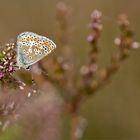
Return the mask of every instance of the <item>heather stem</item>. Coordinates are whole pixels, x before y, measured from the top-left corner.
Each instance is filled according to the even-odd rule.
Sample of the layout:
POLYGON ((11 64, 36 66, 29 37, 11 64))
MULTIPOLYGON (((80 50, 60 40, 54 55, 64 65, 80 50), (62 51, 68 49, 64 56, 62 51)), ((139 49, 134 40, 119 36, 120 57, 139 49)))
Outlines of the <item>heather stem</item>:
POLYGON ((79 139, 76 134, 78 122, 78 116, 77 112, 75 112, 72 114, 71 125, 71 140, 78 140, 79 139))

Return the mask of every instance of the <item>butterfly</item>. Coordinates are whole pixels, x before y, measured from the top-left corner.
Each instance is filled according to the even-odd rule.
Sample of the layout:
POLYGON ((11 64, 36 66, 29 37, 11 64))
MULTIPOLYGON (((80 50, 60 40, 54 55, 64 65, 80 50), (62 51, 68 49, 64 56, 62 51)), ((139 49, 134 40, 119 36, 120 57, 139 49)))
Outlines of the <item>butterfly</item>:
POLYGON ((17 51, 17 55, 16 62, 17 60, 17 65, 20 69, 20 67, 27 69, 30 69, 31 66, 49 54, 52 50, 56 48, 56 44, 51 40, 48 38, 37 34, 32 32, 22 32, 24 33, 20 33, 17 37, 16 47, 17 51))

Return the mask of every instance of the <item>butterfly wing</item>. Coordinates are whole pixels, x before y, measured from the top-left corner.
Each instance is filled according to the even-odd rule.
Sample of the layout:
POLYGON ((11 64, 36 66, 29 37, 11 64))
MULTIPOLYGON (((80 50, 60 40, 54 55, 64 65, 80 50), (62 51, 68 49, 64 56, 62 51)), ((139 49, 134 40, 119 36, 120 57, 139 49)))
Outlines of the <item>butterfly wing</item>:
POLYGON ((17 41, 17 65, 20 67, 26 68, 37 62, 43 58, 47 55, 54 49, 56 48, 56 47, 55 43, 51 40, 47 38, 36 34, 36 33, 29 32, 25 32, 23 33, 22 33, 18 36, 17 41))

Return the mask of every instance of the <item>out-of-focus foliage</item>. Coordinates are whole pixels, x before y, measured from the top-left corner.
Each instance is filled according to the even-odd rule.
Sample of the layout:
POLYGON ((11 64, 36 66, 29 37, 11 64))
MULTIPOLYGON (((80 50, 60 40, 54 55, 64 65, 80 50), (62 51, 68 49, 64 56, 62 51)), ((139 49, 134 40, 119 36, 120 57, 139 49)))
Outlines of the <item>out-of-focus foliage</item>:
POLYGON ((65 3, 56 1, 32 0, 28 0, 20 1, 16 0, 8 1, 2 0, 0 7, 0 15, 1 19, 0 26, 0 35, 2 44, 0 50, 0 79, 1 83, 0 100, 0 129, 1 127, 0 139, 5 140, 29 140, 50 140, 65 139, 77 140, 81 137, 83 140, 98 139, 136 139, 140 138, 139 130, 140 130, 139 120, 140 116, 139 110, 140 86, 139 88, 140 78, 139 51, 133 51, 132 49, 139 48, 139 43, 135 41, 134 34, 137 39, 140 33, 139 27, 140 21, 138 18, 140 12, 139 7, 140 2, 137 0, 130 1, 130 0, 119 1, 88 0, 86 1, 82 0, 72 1, 64 0, 65 3), (46 36, 54 40, 57 45, 57 49, 51 54, 32 67, 32 71, 18 70, 15 66, 16 62, 15 60, 16 54, 15 43, 17 34, 24 31, 32 31, 46 36), (117 22, 118 16, 122 13, 126 13, 121 15, 117 22), (103 89, 101 88, 105 85, 109 85, 103 89), (130 23, 126 15, 130 18, 131 24, 130 23), (96 10, 92 12, 95 9, 99 9, 103 12, 96 10), (112 77, 115 73, 114 82, 112 77), (9 44, 3 45, 5 41, 9 44), (31 80, 33 76, 35 83, 31 80), (126 60, 130 54, 132 55, 126 60), (122 65, 121 69, 118 68, 122 65), (87 31, 87 25, 89 28, 87 31), (10 55, 9 51, 10 46, 10 55))

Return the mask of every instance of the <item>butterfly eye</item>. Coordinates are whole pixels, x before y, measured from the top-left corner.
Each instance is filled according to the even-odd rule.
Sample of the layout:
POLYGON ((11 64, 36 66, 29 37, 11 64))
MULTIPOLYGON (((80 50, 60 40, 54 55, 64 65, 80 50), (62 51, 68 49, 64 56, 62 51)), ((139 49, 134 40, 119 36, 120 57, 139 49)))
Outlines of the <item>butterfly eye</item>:
POLYGON ((29 71, 31 68, 31 66, 29 66, 25 69, 29 71))

